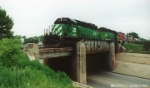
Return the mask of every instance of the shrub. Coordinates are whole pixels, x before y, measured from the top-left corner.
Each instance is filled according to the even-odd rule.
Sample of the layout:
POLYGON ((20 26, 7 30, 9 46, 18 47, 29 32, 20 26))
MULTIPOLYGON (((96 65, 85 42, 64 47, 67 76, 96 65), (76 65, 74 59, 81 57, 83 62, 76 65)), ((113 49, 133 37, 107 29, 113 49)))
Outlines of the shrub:
POLYGON ((126 51, 128 51, 131 52, 129 51, 136 52, 142 51, 142 45, 130 43, 126 43, 123 45, 126 49, 126 51))
POLYGON ((141 44, 137 44, 129 43, 125 43, 123 46, 125 47, 127 52, 136 53, 149 54, 150 54, 150 51, 146 51, 143 49, 143 45, 141 44))
POLYGON ((143 45, 143 48, 146 50, 150 50, 150 41, 145 41, 143 45))
POLYGON ((20 55, 21 51, 20 50, 21 42, 19 40, 15 39, 14 40, 12 39, 2 39, 0 42, 0 62, 4 62, 0 64, 2 65, 9 68, 15 66, 16 65, 19 58, 18 56, 20 55))
POLYGON ((61 72, 57 72, 57 73, 53 71, 53 70, 46 66, 42 64, 37 60, 30 61, 28 57, 20 50, 21 44, 21 43, 19 40, 15 39, 4 39, 0 41, 0 88, 73 88, 71 79, 65 74, 67 73, 61 72))

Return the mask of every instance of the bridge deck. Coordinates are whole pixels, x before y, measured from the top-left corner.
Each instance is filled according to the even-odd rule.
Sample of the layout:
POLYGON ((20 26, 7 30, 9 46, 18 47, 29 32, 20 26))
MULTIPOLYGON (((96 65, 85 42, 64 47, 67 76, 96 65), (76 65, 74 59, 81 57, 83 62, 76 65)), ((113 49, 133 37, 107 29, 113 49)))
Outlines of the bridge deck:
MULTIPOLYGON (((73 49, 72 47, 64 47, 62 48, 40 48, 39 50, 40 58, 39 56, 40 59, 49 58, 59 57, 64 56, 68 56, 72 54, 71 51, 72 53, 73 49)), ((109 51, 109 43, 105 41, 97 41, 91 40, 87 40, 85 41, 86 49, 86 54, 96 53, 100 52, 104 52, 109 51)))
POLYGON ((38 58, 42 59, 47 58, 51 58, 58 57, 67 56, 71 55, 71 51, 74 49, 70 47, 65 47, 63 48, 40 48, 39 51, 39 55, 40 57, 38 58))

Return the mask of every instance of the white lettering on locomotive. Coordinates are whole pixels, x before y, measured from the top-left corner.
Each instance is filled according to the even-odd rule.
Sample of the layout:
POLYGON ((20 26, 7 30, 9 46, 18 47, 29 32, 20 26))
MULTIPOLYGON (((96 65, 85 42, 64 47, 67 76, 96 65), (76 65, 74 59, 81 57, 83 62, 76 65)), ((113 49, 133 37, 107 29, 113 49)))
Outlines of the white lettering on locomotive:
POLYGON ((73 32, 76 32, 76 28, 73 28, 73 32))
POLYGON ((94 33, 92 34, 96 36, 97 35, 96 32, 92 32, 94 33))

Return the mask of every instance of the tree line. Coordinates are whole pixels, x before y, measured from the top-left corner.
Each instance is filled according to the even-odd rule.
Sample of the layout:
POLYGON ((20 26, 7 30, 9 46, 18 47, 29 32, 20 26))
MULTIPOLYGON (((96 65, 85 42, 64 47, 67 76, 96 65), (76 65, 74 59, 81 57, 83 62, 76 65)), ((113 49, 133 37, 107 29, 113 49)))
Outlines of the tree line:
POLYGON ((36 43, 36 44, 42 41, 43 41, 43 37, 45 37, 43 35, 39 36, 35 36, 27 38, 26 36, 16 35, 12 37, 15 37, 13 38, 20 39, 21 40, 23 44, 32 43, 36 43))

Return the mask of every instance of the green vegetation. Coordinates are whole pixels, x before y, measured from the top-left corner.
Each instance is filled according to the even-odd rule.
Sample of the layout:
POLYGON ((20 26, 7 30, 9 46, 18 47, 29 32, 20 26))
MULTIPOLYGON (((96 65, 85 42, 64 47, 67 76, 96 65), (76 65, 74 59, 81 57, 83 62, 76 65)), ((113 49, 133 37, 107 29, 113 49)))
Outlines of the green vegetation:
POLYGON ((124 45, 122 45, 126 48, 126 52, 135 53, 149 54, 150 54, 150 50, 144 50, 143 48, 143 44, 138 44, 128 43, 124 43, 124 45))
POLYGON ((36 44, 42 41, 43 41, 43 35, 39 36, 36 36, 27 38, 26 36, 16 35, 12 37, 15 39, 20 39, 20 41, 22 37, 23 41, 22 43, 24 44, 31 43, 36 43, 36 44))
POLYGON ((127 35, 134 36, 136 38, 140 38, 138 34, 135 32, 131 32, 127 33, 127 35))
POLYGON ((10 15, 7 15, 6 11, 0 7, 0 39, 5 38, 11 38, 13 36, 13 32, 11 30, 14 24, 12 18, 8 16, 10 15))
POLYGON ((143 45, 144 50, 150 50, 150 41, 145 41, 143 45))
POLYGON ((21 37, 24 39, 24 44, 31 43, 36 43, 36 44, 41 41, 43 41, 43 35, 39 36, 37 36, 26 38, 25 36, 21 37))
POLYGON ((21 41, 18 39, 2 39, 0 42, 0 88, 73 88, 71 79, 63 72, 54 72, 53 70, 46 66, 40 63, 36 60, 30 61, 26 55, 20 50, 21 45, 21 41))
POLYGON ((21 38, 22 38, 26 41, 23 43, 34 42, 32 43, 37 43, 42 40, 43 36, 36 37, 26 38, 26 36, 22 36, 22 37, 19 35, 13 36, 13 32, 11 30, 14 24, 12 18, 7 15, 6 11, 0 7, 0 88, 73 88, 72 81, 64 72, 54 72, 53 70, 46 66, 42 64, 38 61, 36 60, 30 61, 28 57, 21 51, 21 46, 22 46, 21 42, 21 38))

